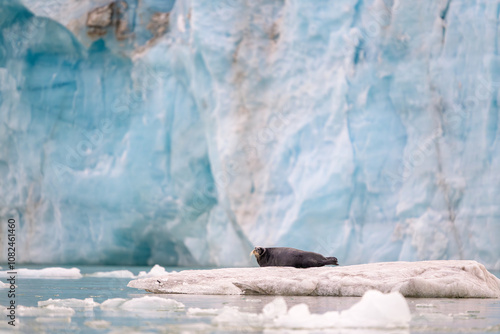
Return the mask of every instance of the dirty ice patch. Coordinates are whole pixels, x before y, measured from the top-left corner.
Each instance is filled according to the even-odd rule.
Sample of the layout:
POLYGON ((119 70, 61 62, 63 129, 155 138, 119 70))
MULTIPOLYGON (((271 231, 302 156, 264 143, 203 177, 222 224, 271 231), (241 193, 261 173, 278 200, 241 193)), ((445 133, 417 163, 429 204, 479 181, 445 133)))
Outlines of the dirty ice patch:
POLYGON ((339 328, 378 328, 385 329, 408 328, 411 317, 409 308, 404 297, 398 292, 384 294, 375 290, 369 290, 364 295, 361 300, 350 308, 341 312, 333 311, 322 314, 312 314, 306 304, 298 304, 288 309, 284 299, 280 296, 264 307, 261 314, 242 312, 237 309, 227 307, 217 316, 213 320, 214 325, 225 328, 256 329, 316 329, 339 328))
MULTIPOLYGON (((37 269, 31 269, 21 268, 16 270, 18 278, 33 278, 56 279, 78 279, 82 277, 82 275, 79 268, 72 268, 48 267, 49 268, 37 269)), ((8 275, 7 271, 0 271, 0 277, 7 277, 8 275)))

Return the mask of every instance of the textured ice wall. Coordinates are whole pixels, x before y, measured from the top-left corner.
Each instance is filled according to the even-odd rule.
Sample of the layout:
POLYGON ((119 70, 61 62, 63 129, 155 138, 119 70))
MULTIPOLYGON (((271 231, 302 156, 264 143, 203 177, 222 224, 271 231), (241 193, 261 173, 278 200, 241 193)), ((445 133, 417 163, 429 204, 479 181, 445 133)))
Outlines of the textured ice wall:
POLYGON ((494 1, 407 1, 375 0, 313 1, 131 1, 116 4, 111 24, 103 28, 87 27, 87 12, 111 2, 102 0, 22 0, 35 16, 15 1, 0 0, 1 55, 0 60, 0 216, 4 220, 13 215, 20 221, 19 260, 27 262, 246 265, 252 245, 296 247, 338 257, 341 264, 399 260, 474 259, 491 268, 500 269, 499 177, 498 112, 499 63, 497 41, 500 6, 494 1))

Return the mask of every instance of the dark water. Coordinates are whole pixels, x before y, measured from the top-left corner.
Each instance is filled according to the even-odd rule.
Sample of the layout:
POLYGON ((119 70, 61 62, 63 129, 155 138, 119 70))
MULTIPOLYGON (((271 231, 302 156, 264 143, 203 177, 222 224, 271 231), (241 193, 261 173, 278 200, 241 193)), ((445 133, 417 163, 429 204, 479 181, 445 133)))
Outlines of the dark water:
MULTIPOLYGON (((154 310, 105 311, 98 306, 91 308, 72 308, 77 312, 71 316, 19 316, 20 324, 15 330, 25 333, 187 333, 263 332, 262 329, 248 328, 244 326, 231 328, 222 328, 212 325, 213 315, 199 316, 190 315, 184 310, 159 312, 154 310)), ((500 299, 424 299, 406 298, 412 314, 412 319, 409 330, 388 331, 379 329, 325 330, 266 330, 265 333, 386 333, 487 333, 500 332, 500 299)), ((91 298, 99 304, 111 298, 132 298, 146 296, 146 292, 126 287, 131 278, 101 278, 85 276, 79 279, 17 279, 16 304, 26 306, 37 306, 38 301, 73 298, 80 299, 91 298)), ((220 309, 226 306, 237 306, 240 311, 259 313, 266 304, 274 300, 275 296, 218 296, 196 295, 160 295, 184 303, 186 311, 190 307, 220 309)), ((288 307, 301 303, 307 304, 312 314, 346 310, 361 299, 357 297, 285 297, 288 307)), ((124 267, 80 266, 81 274, 126 269, 131 271, 136 275, 141 271, 149 271, 151 267, 124 267)), ((13 327, 8 325, 4 314, 0 326, 0 333, 13 331, 13 327)), ((4 306, 8 304, 7 289, 0 289, 0 304, 4 306)), ((36 270, 42 266, 22 266, 36 270)), ((500 272, 494 272, 495 276, 500 277, 500 272)), ((165 268, 169 271, 180 268, 165 268)))

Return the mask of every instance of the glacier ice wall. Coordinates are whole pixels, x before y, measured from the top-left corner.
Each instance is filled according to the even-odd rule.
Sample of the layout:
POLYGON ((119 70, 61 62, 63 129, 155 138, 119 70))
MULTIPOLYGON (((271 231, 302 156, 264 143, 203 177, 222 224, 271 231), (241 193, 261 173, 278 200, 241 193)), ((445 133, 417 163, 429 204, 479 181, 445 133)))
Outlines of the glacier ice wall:
POLYGON ((20 262, 193 265, 249 265, 248 253, 254 245, 295 247, 337 256, 342 264, 400 260, 475 259, 491 269, 500 269, 500 202, 498 105, 500 78, 498 31, 500 5, 492 0, 395 1, 391 0, 295 1, 213 1, 191 0, 164 1, 54 0, 0 1, 0 216, 3 221, 16 216, 20 262), (88 22, 97 7, 103 10, 98 23, 88 22))

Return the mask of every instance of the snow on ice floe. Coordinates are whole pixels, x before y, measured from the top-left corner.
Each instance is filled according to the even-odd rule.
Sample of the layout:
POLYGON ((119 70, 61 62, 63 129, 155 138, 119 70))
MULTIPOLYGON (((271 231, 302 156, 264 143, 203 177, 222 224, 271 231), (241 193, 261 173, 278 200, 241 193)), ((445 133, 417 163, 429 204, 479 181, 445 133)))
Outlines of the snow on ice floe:
POLYGON ((10 286, 10 284, 2 282, 1 280, 0 283, 0 288, 9 288, 10 286))
POLYGON ((163 311, 170 311, 183 310, 185 305, 172 299, 169 299, 156 296, 146 296, 142 297, 129 299, 119 298, 115 298, 109 299, 100 304, 101 309, 106 310, 121 310, 138 311, 142 310, 163 311))
POLYGON ((38 306, 41 307, 45 307, 51 305, 52 305, 60 307, 67 307, 74 308, 72 307, 85 308, 91 308, 99 306, 99 303, 95 302, 92 298, 85 298, 84 300, 72 298, 68 298, 70 299, 49 299, 45 301, 38 301, 38 306))
POLYGON ((475 261, 450 260, 446 261, 398 262, 377 263, 340 267, 328 267, 301 269, 286 267, 239 268, 205 270, 188 270, 150 278, 139 279, 129 282, 128 286, 156 293, 215 294, 309 295, 316 296, 362 296, 366 291, 373 289, 387 293, 397 291, 408 297, 437 298, 500 298, 500 280, 486 270, 484 266, 475 261))
MULTIPOLYGON (((42 278, 65 279, 77 279, 82 277, 80 269, 76 268, 68 268, 52 267, 47 268, 39 269, 29 269, 21 268, 16 270, 18 278, 42 278)), ((0 271, 0 277, 8 276, 7 271, 0 271)))
POLYGON ((235 308, 225 307, 220 314, 213 319, 213 324, 222 327, 246 328, 313 329, 338 328, 408 328, 411 317, 409 308, 403 296, 398 292, 384 294, 375 290, 370 290, 365 293, 360 301, 347 310, 339 312, 332 311, 321 314, 311 314, 306 304, 299 304, 288 309, 285 300, 280 296, 263 308, 262 313, 252 313, 242 312, 235 308))

